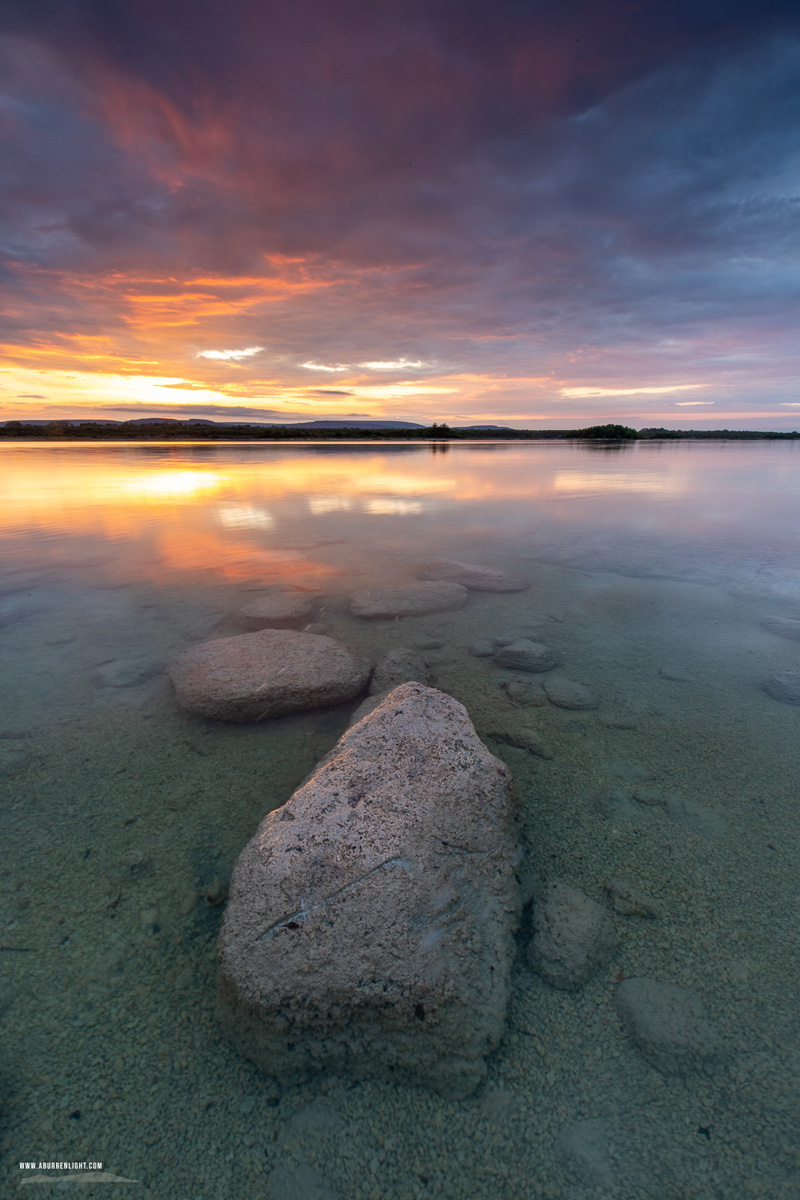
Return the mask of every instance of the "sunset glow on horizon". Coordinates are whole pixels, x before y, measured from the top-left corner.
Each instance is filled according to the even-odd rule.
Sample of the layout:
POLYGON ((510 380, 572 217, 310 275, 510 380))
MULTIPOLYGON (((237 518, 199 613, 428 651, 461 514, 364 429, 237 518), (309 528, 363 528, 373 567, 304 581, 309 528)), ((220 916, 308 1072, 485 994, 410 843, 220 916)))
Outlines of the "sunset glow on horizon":
POLYGON ((0 151, 9 177, 0 276, 0 420, 165 417, 264 422, 359 418, 554 428, 618 421, 639 427, 796 429, 798 420, 796 180, 800 19, 782 0, 735 8, 610 2, 600 23, 588 0, 456 10, 444 0, 304 5, 302 22, 288 8, 246 0, 189 11, 182 0, 164 0, 155 16, 143 6, 96 0, 53 0, 45 14, 20 0, 8 0, 0 17, 0 151))

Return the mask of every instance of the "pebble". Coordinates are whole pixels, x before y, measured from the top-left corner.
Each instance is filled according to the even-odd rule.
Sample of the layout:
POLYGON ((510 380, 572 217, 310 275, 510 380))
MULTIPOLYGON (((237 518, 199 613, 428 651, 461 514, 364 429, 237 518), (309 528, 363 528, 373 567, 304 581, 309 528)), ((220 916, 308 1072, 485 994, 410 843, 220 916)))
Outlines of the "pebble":
POLYGON ((495 645, 493 641, 487 640, 477 640, 468 647, 469 654, 475 657, 491 657, 495 652, 495 645))
POLYGON ((662 906, 650 896, 634 888, 624 881, 618 878, 612 878, 604 885, 604 889, 611 899, 614 910, 621 915, 642 917, 656 919, 663 915, 662 906))
POLYGON ((267 595, 251 601, 240 609, 236 616, 237 624, 250 631, 255 631, 265 628, 301 628, 312 619, 315 609, 315 599, 299 592, 287 591, 267 595))
POLYGON ((533 936, 528 946, 528 965, 552 986, 564 990, 578 990, 616 953, 619 942, 610 914, 599 904, 581 892, 559 880, 548 883, 542 896, 534 905, 532 917, 533 936))

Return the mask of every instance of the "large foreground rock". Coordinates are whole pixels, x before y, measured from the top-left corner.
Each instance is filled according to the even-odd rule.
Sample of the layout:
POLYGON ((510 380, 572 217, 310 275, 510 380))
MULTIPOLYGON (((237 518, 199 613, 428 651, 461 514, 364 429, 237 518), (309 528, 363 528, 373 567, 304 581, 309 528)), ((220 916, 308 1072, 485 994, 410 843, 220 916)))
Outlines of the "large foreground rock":
POLYGON ((353 615, 373 619, 389 619, 407 616, 418 616, 459 609, 463 606, 467 598, 467 589, 458 583, 448 582, 421 582, 387 587, 370 587, 354 593, 351 598, 350 609, 353 615))
POLYGON ((269 629, 199 644, 180 654, 168 669, 179 703, 191 712, 213 719, 244 722, 340 703, 356 697, 366 686, 370 669, 367 661, 333 638, 304 632, 269 629))
POLYGON ((286 805, 267 816, 237 862, 220 937, 220 1013, 226 1029, 247 1056, 284 1081, 299 1081, 321 1068, 362 1077, 381 1075, 425 1083, 451 1098, 469 1095, 486 1074, 485 1059, 502 1038, 520 904, 513 866, 516 855, 510 773, 480 742, 461 703, 440 692, 413 681, 394 689, 369 715, 349 730, 286 805))
POLYGON ((435 581, 451 581, 462 585, 471 590, 495 592, 500 593, 525 591, 530 585, 526 580, 501 570, 450 559, 439 559, 425 565, 419 572, 419 576, 422 580, 435 581))

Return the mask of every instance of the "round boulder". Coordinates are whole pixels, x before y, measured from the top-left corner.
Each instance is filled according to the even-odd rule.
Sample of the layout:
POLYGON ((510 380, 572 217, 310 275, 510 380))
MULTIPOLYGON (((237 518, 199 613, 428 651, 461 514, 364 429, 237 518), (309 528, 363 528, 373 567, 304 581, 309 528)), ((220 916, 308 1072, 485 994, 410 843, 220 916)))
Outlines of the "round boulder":
POLYGON ((269 629, 200 644, 180 654, 168 669, 179 703, 190 712, 212 719, 245 722, 341 703, 357 696, 366 686, 369 675, 369 663, 333 638, 311 633, 269 629))
POLYGON ((544 687, 550 702, 555 706, 569 710, 592 710, 598 708, 598 702, 594 694, 585 686, 564 676, 550 676, 545 682, 544 687))

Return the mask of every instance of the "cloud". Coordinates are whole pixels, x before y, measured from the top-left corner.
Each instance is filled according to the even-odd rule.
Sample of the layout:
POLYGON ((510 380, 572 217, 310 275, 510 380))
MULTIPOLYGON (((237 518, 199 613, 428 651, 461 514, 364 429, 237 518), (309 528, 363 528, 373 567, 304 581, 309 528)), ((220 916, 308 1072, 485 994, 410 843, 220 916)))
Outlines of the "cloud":
POLYGON ((337 372, 346 371, 348 368, 344 365, 338 365, 334 366, 318 363, 311 361, 301 363, 302 368, 328 372, 337 372))
POLYGON ((697 383, 695 384, 676 384, 655 386, 645 385, 630 387, 598 387, 590 386, 562 388, 562 394, 567 397, 580 398, 611 396, 657 395, 700 388, 706 385, 697 383))
POLYGON ((410 360, 402 358, 397 360, 361 362, 357 365, 362 368, 377 371, 393 371, 407 369, 418 369, 429 365, 421 360, 410 360))
POLYGON ((263 351, 264 346, 253 346, 245 349, 237 350, 205 350, 197 353, 195 357, 216 360, 227 360, 240 361, 251 357, 263 351))

